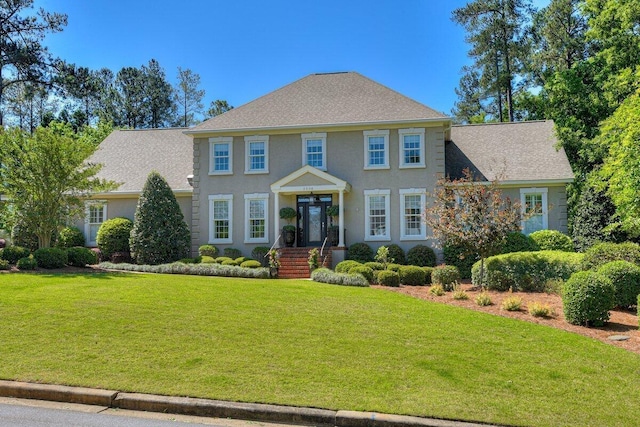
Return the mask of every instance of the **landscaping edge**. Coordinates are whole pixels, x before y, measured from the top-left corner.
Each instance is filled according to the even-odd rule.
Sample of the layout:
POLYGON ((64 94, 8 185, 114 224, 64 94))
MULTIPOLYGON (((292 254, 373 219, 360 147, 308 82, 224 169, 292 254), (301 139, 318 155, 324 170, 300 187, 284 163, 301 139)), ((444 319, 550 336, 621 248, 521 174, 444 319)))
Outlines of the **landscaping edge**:
POLYGON ((310 408, 264 404, 232 402, 206 399, 122 392, 111 390, 0 380, 0 396, 101 406, 109 408, 199 416, 204 417, 221 418, 295 424, 304 424, 320 426, 353 427, 473 427, 488 426, 486 424, 387 414, 342 410, 338 411, 310 408))

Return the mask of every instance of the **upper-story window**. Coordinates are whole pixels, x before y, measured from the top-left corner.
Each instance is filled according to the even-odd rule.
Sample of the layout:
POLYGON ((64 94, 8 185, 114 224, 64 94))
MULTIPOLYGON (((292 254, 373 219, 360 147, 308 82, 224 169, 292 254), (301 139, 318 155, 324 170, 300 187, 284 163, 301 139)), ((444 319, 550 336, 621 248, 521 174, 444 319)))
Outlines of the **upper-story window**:
POLYGON ((302 134, 302 152, 303 160, 302 158, 303 165, 309 165, 321 170, 327 170, 326 159, 326 133, 310 133, 308 134, 302 134))
POLYGON ((209 174, 233 174, 233 141, 232 137, 216 137, 209 139, 210 147, 210 159, 209 174))
POLYGON ((528 188, 520 190, 521 202, 523 217, 522 225, 523 233, 527 235, 535 231, 546 229, 548 228, 548 221, 547 188, 528 188))
POLYGON ((407 129, 399 129, 399 152, 400 168, 410 168, 425 167, 425 128, 409 128, 407 129))
POLYGON ((374 130, 372 131, 364 131, 364 150, 365 162, 364 169, 389 169, 389 152, 388 148, 389 134, 389 130, 374 130))
POLYGON ((245 140, 245 173, 251 174, 252 173, 268 173, 268 150, 269 136, 248 136, 244 138, 245 140))

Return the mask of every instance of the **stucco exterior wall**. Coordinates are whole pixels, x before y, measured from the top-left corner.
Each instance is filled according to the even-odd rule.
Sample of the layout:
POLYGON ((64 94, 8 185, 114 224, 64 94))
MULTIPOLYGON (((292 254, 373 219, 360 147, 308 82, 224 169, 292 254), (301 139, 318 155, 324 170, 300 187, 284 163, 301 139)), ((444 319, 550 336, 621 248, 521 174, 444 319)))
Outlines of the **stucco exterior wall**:
POLYGON ((567 203, 566 186, 562 185, 546 186, 542 185, 502 188, 503 196, 512 198, 512 200, 520 202, 521 198, 521 189, 538 189, 547 191, 548 225, 548 229, 557 230, 566 234, 568 232, 567 215, 567 203))

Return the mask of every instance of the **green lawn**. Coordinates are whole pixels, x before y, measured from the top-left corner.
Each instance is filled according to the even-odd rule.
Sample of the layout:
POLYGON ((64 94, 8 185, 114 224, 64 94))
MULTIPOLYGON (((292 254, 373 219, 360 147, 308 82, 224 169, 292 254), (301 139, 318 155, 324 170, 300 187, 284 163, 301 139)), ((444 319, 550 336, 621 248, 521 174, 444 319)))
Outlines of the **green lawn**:
POLYGON ((567 425, 624 426, 640 424, 640 356, 581 336, 541 326, 423 301, 381 290, 335 286, 295 280, 257 280, 167 275, 115 274, 57 275, 0 274, 0 378, 94 387, 139 392, 339 409, 362 410, 518 425, 553 426, 567 425))

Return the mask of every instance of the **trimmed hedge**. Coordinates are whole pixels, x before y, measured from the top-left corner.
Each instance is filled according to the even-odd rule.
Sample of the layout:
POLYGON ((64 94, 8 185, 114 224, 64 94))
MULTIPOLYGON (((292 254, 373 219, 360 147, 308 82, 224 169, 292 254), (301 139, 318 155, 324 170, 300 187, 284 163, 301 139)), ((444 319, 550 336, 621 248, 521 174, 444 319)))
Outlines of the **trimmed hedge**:
POLYGON ((640 245, 630 242, 626 242, 622 243, 600 243, 595 245, 588 249, 585 253, 583 264, 583 269, 587 270, 588 269, 597 268, 609 262, 619 260, 623 260, 631 262, 637 265, 640 265, 640 245))
POLYGON ((11 245, 13 246, 8 246, 0 250, 0 259, 3 259, 7 261, 11 264, 16 264, 19 259, 26 257, 28 257, 31 253, 29 249, 25 247, 17 246, 11 245))
POLYGON ((431 275, 431 279, 433 284, 440 285, 446 290, 453 290, 455 283, 459 281, 461 277, 459 269, 455 266, 451 265, 441 265, 434 268, 431 275))
POLYGON ((615 290, 614 298, 616 306, 625 308, 629 308, 636 305, 638 296, 640 293, 640 266, 634 264, 627 261, 612 261, 600 267, 597 272, 611 280, 615 290))
POLYGON ((96 242, 100 251, 102 259, 110 260, 112 255, 117 252, 130 252, 129 244, 130 234, 133 227, 133 223, 130 219, 122 217, 117 217, 104 221, 101 225, 97 233, 96 242))
POLYGON ((51 248, 41 248, 37 250, 33 253, 34 257, 37 262, 38 266, 45 269, 52 269, 63 268, 67 264, 68 260, 67 252, 63 249, 50 247, 51 248))
POLYGON ((201 245, 198 250, 198 254, 201 256, 206 256, 210 257, 215 258, 218 256, 219 252, 218 248, 216 246, 208 244, 204 244, 206 245, 201 245))
POLYGON ((520 232, 511 232, 506 236, 501 252, 502 253, 524 252, 533 251, 537 251, 541 249, 532 238, 520 232))
POLYGON ((383 286, 396 287, 400 286, 400 278, 399 273, 389 270, 383 270, 378 272, 377 276, 377 280, 379 284, 383 286))
POLYGON ((427 246, 423 245, 416 245, 410 249, 407 253, 407 264, 422 267, 436 267, 436 257, 435 253, 433 249, 427 246))
POLYGON ((404 285, 411 286, 423 286, 426 282, 426 272, 422 267, 409 265, 400 267, 399 272, 399 278, 400 282, 404 285))
POLYGON ((425 272, 425 280, 424 284, 426 285, 430 285, 432 282, 432 273, 434 269, 434 267, 430 267, 426 266, 428 267, 422 267, 422 268, 425 272))
POLYGON ((456 266, 460 273, 461 279, 467 279, 472 277, 472 268, 475 262, 481 258, 476 254, 465 254, 463 248, 455 245, 445 245, 443 248, 444 261, 446 265, 456 266))
POLYGON ((381 264, 383 263, 372 261, 374 262, 368 262, 364 264, 366 266, 370 268, 375 271, 385 270, 384 264, 381 264))
POLYGON ((240 267, 245 268, 259 268, 262 266, 260 262, 256 260, 246 260, 240 264, 240 267))
POLYGON ((388 249, 388 254, 389 258, 393 260, 392 262, 397 264, 404 265, 406 264, 406 256, 404 251, 398 244, 392 244, 387 247, 388 249))
POLYGON ((564 285, 562 297, 565 318, 569 323, 577 325, 594 326, 602 326, 609 318, 609 311, 615 306, 614 295, 614 286, 610 279, 595 271, 581 271, 572 275, 564 285))
POLYGON ((164 274, 181 274, 207 276, 236 277, 247 278, 258 278, 263 279, 270 278, 269 269, 265 268, 244 268, 237 266, 225 266, 218 264, 187 264, 178 262, 156 265, 142 265, 126 263, 121 263, 117 264, 109 262, 103 262, 98 265, 104 269, 164 274))
POLYGON ((224 256, 227 257, 234 259, 234 260, 242 256, 242 252, 238 249, 229 247, 230 248, 224 248, 223 253, 224 256))
POLYGON ((347 260, 353 260, 358 262, 363 263, 374 261, 374 253, 372 249, 368 244, 364 243, 356 243, 349 246, 347 253, 347 260))
POLYGON ((72 227, 65 227, 61 229, 58 235, 57 242, 56 246, 60 248, 83 247, 85 246, 85 239, 84 235, 81 230, 76 227, 70 226, 72 227))
POLYGON ((314 281, 324 283, 348 286, 369 287, 369 283, 365 277, 360 274, 338 273, 326 268, 318 268, 312 272, 311 279, 314 281))
POLYGON ((30 256, 22 258, 17 261, 16 265, 19 270, 33 270, 38 266, 37 262, 33 256, 34 255, 30 255, 30 256))
POLYGON ((360 262, 352 260, 346 260, 338 263, 335 268, 335 272, 338 273, 348 273, 350 269, 356 266, 362 265, 360 262))
POLYGON ((372 283, 374 280, 374 272, 371 268, 364 265, 353 266, 350 270, 349 268, 348 274, 360 274, 365 277, 365 279, 369 282, 367 283, 372 283))
POLYGON ((528 235, 542 251, 549 250, 555 250, 569 252, 573 252, 575 251, 573 242, 570 237, 556 230, 539 230, 528 235))
POLYGON ((95 252, 90 249, 83 247, 73 247, 67 249, 68 265, 72 266, 83 267, 87 265, 93 265, 97 263, 97 256, 95 252))

